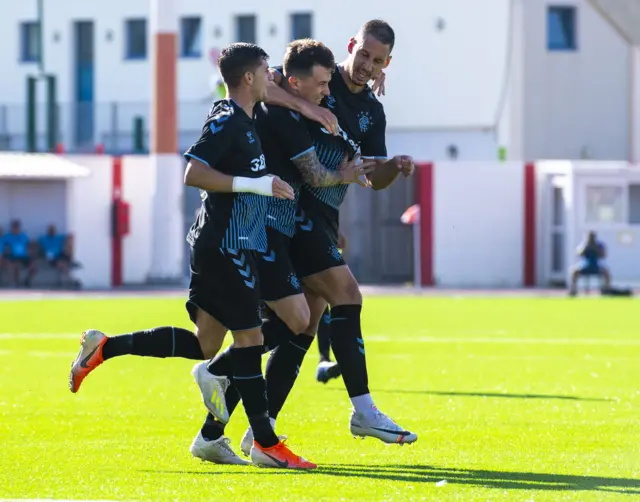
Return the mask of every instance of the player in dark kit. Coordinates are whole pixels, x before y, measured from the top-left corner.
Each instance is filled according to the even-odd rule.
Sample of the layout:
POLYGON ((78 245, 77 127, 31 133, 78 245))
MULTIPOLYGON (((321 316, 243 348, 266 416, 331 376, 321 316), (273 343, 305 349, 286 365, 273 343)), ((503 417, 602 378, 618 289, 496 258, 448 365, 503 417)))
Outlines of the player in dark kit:
MULTIPOLYGON (((299 225, 291 247, 292 259, 295 269, 307 288, 331 306, 331 345, 354 409, 350 421, 350 431, 355 436, 372 436, 388 443, 409 443, 417 440, 417 435, 402 428, 377 409, 369 392, 364 343, 360 321, 362 298, 358 285, 338 249, 339 208, 349 188, 345 185, 325 188, 303 187, 300 199, 299 225)), ((408 177, 414 170, 413 160, 407 156, 398 156, 388 160, 385 140, 386 120, 383 107, 366 83, 375 78, 390 62, 396 35, 385 21, 374 20, 366 23, 348 45, 349 57, 337 67, 330 84, 331 95, 326 104, 338 117, 340 136, 360 150, 363 158, 373 158, 377 164, 376 170, 367 176, 372 188, 378 190, 388 187, 400 173, 408 177)), ((326 304, 313 300, 309 294, 310 315, 314 333, 326 304)))
MULTIPOLYGON (((290 242, 296 229, 296 212, 299 192, 303 184, 318 187, 336 186, 356 182, 365 183, 358 178, 370 172, 376 163, 372 161, 359 164, 356 157, 348 160, 349 145, 340 137, 328 135, 321 131, 321 124, 306 120, 297 113, 279 106, 260 104, 256 110, 256 123, 259 136, 262 142, 269 171, 279 176, 294 188, 295 196, 293 200, 269 199, 267 215, 268 250, 258 259, 257 265, 261 283, 262 296, 269 309, 276 314, 263 325, 265 352, 274 349, 267 365, 266 377, 269 402, 269 415, 273 424, 295 380, 295 376, 314 336, 306 332, 309 325, 309 308, 289 255, 290 242), (327 147, 331 149, 331 156, 327 156, 327 147), (286 338, 277 338, 284 331, 286 338), (317 138, 323 138, 323 144, 318 143, 317 138)), ((284 60, 285 73, 290 76, 292 91, 305 100, 318 104, 329 94, 328 86, 335 64, 332 52, 320 42, 308 39, 295 41, 288 45, 284 60)), ((191 446, 193 456, 218 463, 228 463, 233 460, 214 443, 223 436, 225 424, 214 418, 218 400, 212 395, 205 377, 198 382, 210 413, 202 429, 191 446)), ((194 373, 203 374, 202 368, 207 366, 208 372, 218 377, 228 375, 231 369, 231 356, 229 348, 210 362, 197 364, 194 373)), ((225 402, 229 413, 233 412, 239 398, 232 381, 225 394, 225 402)), ((251 444, 251 440, 242 443, 243 452, 248 453, 251 444)))
MULTIPOLYGON (((310 308, 310 325, 304 333, 313 337, 327 303, 331 304, 331 344, 354 408, 350 423, 350 430, 354 435, 375 437, 387 443, 410 443, 417 440, 417 435, 402 428, 377 409, 369 392, 364 346, 360 326, 360 316, 362 300, 358 285, 338 250, 338 209, 345 197, 348 186, 315 187, 305 184, 301 191, 296 233, 291 242, 291 258, 296 271, 310 291, 305 291, 310 308)), ((401 172, 408 177, 414 169, 411 157, 400 156, 388 161, 385 143, 386 122, 383 108, 366 84, 370 79, 374 79, 389 62, 394 40, 393 30, 383 21, 373 21, 366 24, 349 44, 351 56, 337 68, 330 82, 331 95, 326 104, 337 114, 340 124, 338 136, 332 136, 327 129, 310 127, 315 149, 324 165, 336 170, 340 158, 346 151, 350 156, 359 150, 377 164, 376 170, 367 176, 373 189, 381 189, 390 185, 401 172)), ((281 373, 281 387, 269 385, 270 415, 275 418, 271 408, 276 398, 283 405, 297 375, 297 367, 290 367, 283 361, 273 365, 273 373, 281 373)), ((295 335, 288 330, 286 323, 272 324, 282 331, 275 339, 292 339, 295 335)), ((242 440, 241 448, 245 454, 252 438, 251 426, 242 440)), ((284 69, 284 79, 291 85, 291 77, 284 69)), ((203 391, 204 401, 210 400, 208 394, 203 391)), ((300 350, 300 364, 306 351, 300 350)))
MULTIPOLYGON (((269 422, 266 386, 261 367, 263 348, 262 323, 259 311, 261 298, 255 252, 264 252, 268 246, 265 226, 268 196, 276 194, 284 198, 293 198, 293 192, 290 186, 276 177, 266 175, 266 163, 253 118, 256 103, 265 99, 271 76, 267 64, 268 56, 260 47, 250 44, 231 44, 222 51, 218 65, 230 98, 216 102, 212 108, 200 138, 185 154, 189 161, 185 174, 185 184, 204 190, 202 207, 187 239, 191 247, 191 280, 187 310, 196 327, 196 335, 204 352, 203 342, 219 350, 227 331, 231 330, 235 341, 230 355, 233 380, 255 434, 255 441, 251 449, 253 464, 272 467, 308 469, 316 466, 291 452, 276 436, 269 422)), ((100 332, 92 330, 84 334, 80 353, 72 367, 70 386, 76 391, 84 377, 108 355, 107 338, 100 332)), ((175 327, 171 329, 175 342, 175 327)))

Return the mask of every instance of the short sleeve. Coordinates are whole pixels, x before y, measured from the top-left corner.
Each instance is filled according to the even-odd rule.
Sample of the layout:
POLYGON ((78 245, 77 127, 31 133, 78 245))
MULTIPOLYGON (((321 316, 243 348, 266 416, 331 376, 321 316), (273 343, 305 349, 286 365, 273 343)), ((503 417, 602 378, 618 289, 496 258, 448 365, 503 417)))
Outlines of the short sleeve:
POLYGON ((373 158, 380 158, 385 159, 387 158, 386 137, 386 118, 383 111, 382 112, 371 128, 361 142, 361 153, 362 157, 373 158))
POLYGON ((233 123, 230 119, 229 115, 221 115, 208 122, 203 131, 198 141, 187 150, 184 155, 187 160, 194 159, 199 161, 213 168, 229 150, 231 146, 233 138, 233 133, 232 131, 233 123))

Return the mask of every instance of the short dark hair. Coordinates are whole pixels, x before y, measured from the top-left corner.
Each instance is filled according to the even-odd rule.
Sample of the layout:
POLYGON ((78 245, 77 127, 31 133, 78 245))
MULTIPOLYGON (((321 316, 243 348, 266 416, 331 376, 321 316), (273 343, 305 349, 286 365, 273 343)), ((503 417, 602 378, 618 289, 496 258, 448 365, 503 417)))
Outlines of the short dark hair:
POLYGON ((368 35, 371 36, 383 44, 389 46, 391 52, 395 43, 395 35, 394 31, 388 23, 382 20, 375 19, 369 21, 362 26, 360 30, 360 33, 363 37, 368 35))
POLYGON ((326 45, 319 41, 307 38, 294 41, 287 45, 283 63, 283 68, 285 76, 307 77, 311 75, 314 66, 319 65, 325 68, 335 70, 335 59, 333 53, 326 45))
POLYGON ((218 67, 223 80, 227 86, 233 88, 238 86, 241 82, 242 78, 245 73, 255 71, 255 69, 261 65, 263 61, 268 59, 269 55, 260 47, 254 44, 244 43, 234 43, 222 49, 218 62, 218 67))

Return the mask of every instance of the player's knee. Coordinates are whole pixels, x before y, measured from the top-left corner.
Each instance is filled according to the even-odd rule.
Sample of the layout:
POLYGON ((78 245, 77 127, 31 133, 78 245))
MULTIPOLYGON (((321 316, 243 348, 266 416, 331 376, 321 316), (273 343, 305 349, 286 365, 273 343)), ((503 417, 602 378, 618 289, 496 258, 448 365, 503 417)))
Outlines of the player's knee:
POLYGON ((199 343, 205 359, 213 358, 219 351, 222 346, 226 333, 226 329, 209 314, 199 308, 196 315, 195 330, 195 335, 199 343))
POLYGON ((363 300, 361 292, 359 286, 355 280, 349 282, 345 288, 344 293, 345 293, 346 301, 350 304, 357 305, 361 305, 363 300))
POLYGON ((222 346, 222 342, 218 343, 210 338, 204 337, 198 335, 198 331, 196 329, 196 336, 198 340, 201 350, 205 359, 210 359, 216 356, 222 346))
POLYGON ((300 305, 288 312, 287 317, 284 321, 292 332, 297 335, 305 332, 310 322, 310 313, 309 308, 305 301, 300 304, 300 305))
POLYGON ((260 328, 256 328, 250 330, 236 331, 232 333, 234 339, 233 346, 239 348, 245 348, 263 345, 264 339, 260 328))

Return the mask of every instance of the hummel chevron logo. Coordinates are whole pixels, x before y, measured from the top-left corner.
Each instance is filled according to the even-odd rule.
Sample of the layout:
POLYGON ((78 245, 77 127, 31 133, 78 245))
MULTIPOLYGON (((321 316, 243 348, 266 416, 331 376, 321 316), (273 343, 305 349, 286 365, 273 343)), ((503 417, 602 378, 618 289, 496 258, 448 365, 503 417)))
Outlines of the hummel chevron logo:
POLYGON ((287 459, 284 462, 277 459, 270 455, 265 452, 262 452, 280 467, 283 468, 287 468, 289 464, 287 459))
POLYGON ((248 264, 245 269, 240 268, 238 269, 240 274, 244 277, 246 278, 250 276, 251 272, 250 266, 248 264))
POLYGON ((308 223, 304 224, 305 225, 300 225, 300 229, 308 232, 312 230, 313 228, 313 222, 312 220, 308 220, 308 223))
POLYGON ((251 281, 245 280, 244 282, 246 286, 252 289, 254 289, 256 281, 255 282, 255 277, 253 277, 252 276, 251 281))
POLYGON ((233 263, 237 265, 238 266, 243 267, 245 264, 246 260, 246 256, 243 254, 242 254, 239 259, 232 259, 233 263))
POLYGON ((268 262, 274 262, 276 257, 275 251, 272 250, 270 254, 266 255, 268 254, 263 255, 263 259, 268 262))
POLYGON ((98 350, 99 346, 97 346, 81 361, 80 366, 84 368, 88 368, 87 364, 92 356, 94 355, 97 350, 98 350))
POLYGON ((213 135, 214 135, 222 130, 223 130, 224 126, 222 125, 218 127, 214 124, 211 124, 210 129, 213 135))
POLYGON ((295 215, 295 221, 298 222, 303 222, 306 218, 306 216, 303 210, 302 212, 301 210, 300 215, 295 215))

